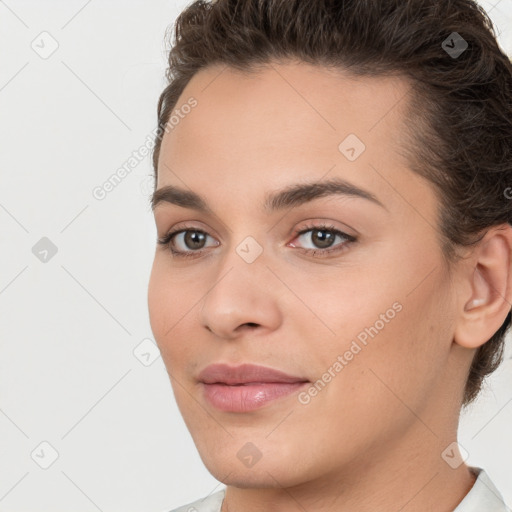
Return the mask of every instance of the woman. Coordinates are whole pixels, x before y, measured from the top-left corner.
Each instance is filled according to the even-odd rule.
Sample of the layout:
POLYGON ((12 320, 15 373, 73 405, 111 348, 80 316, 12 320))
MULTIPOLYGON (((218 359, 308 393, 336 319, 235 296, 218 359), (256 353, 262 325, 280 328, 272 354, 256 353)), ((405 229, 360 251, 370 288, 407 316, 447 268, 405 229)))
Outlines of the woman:
POLYGON ((512 181, 512 64, 499 48, 486 13, 471 0, 308 1, 304 0, 220 0, 194 2, 178 17, 173 48, 169 57, 169 84, 160 97, 158 112, 159 130, 154 151, 155 187, 152 203, 159 238, 147 295, 151 325, 171 380, 177 403, 206 468, 227 488, 176 510, 228 512, 277 511, 509 511, 483 468, 466 466, 467 451, 456 442, 459 413, 478 396, 483 379, 500 365, 512 300, 512 206, 506 190, 512 181))

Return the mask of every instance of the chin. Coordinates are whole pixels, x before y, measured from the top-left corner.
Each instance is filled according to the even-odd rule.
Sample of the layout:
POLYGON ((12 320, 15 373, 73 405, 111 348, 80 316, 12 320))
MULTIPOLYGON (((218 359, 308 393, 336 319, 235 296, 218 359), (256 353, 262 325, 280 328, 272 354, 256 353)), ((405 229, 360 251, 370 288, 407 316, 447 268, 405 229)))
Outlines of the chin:
POLYGON ((254 444, 249 440, 238 441, 231 438, 230 444, 217 443, 214 448, 205 445, 197 447, 203 463, 212 476, 226 485, 242 488, 272 488, 291 487, 300 484, 309 478, 313 478, 314 464, 309 467, 305 466, 301 452, 289 446, 289 454, 285 445, 277 446, 264 439, 255 439, 254 444))
POLYGON ((291 487, 300 483, 302 480, 298 478, 291 478, 286 464, 282 464, 279 468, 269 468, 262 463, 250 468, 239 467, 238 465, 231 462, 219 463, 219 460, 212 463, 204 464, 214 478, 226 485, 241 488, 274 488, 291 487))

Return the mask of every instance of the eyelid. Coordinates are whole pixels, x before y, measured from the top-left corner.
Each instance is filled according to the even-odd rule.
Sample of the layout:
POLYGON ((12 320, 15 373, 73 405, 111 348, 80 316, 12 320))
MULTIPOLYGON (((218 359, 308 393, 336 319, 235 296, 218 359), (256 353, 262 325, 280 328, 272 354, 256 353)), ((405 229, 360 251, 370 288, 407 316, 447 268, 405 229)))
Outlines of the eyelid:
POLYGON ((166 237, 171 233, 174 234, 178 234, 178 232, 190 230, 190 231, 194 231, 203 232, 211 237, 220 238, 216 233, 211 227, 202 227, 196 224, 192 225, 189 223, 195 223, 202 224, 201 221, 193 220, 189 221, 178 222, 171 228, 164 230, 164 234, 156 239, 160 240, 166 237))

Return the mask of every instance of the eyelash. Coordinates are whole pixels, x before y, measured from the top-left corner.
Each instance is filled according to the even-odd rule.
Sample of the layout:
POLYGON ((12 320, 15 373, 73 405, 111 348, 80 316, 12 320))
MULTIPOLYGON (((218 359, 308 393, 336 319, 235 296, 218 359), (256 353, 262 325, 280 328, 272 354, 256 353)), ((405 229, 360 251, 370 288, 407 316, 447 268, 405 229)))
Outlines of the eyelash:
MULTIPOLYGON (((294 234, 294 239, 310 231, 328 231, 336 236, 340 236, 345 239, 344 243, 338 245, 333 248, 321 249, 308 249, 298 248, 298 250, 306 254, 315 256, 319 253, 324 257, 332 253, 340 252, 346 250, 348 246, 357 241, 356 237, 347 234, 337 229, 333 225, 320 224, 318 225, 309 225, 294 234)), ((172 245, 173 238, 177 235, 184 232, 194 232, 203 234, 209 236, 206 232, 200 229, 186 226, 169 232, 163 237, 157 239, 158 245, 167 246, 174 257, 182 258, 191 257, 196 257, 205 251, 205 249, 195 251, 191 250, 186 252, 173 250, 172 245)))

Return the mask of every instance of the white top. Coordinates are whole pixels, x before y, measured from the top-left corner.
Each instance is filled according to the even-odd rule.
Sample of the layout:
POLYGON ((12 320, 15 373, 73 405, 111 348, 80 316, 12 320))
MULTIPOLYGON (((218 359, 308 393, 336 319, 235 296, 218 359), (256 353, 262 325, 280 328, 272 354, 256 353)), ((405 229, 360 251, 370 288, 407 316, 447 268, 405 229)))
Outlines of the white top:
MULTIPOLYGON (((500 493, 484 470, 478 467, 469 467, 477 476, 475 483, 468 493, 453 512, 512 512, 506 505, 500 493)), ((225 488, 217 492, 206 497, 182 506, 169 512, 220 512, 225 493, 225 488)))

